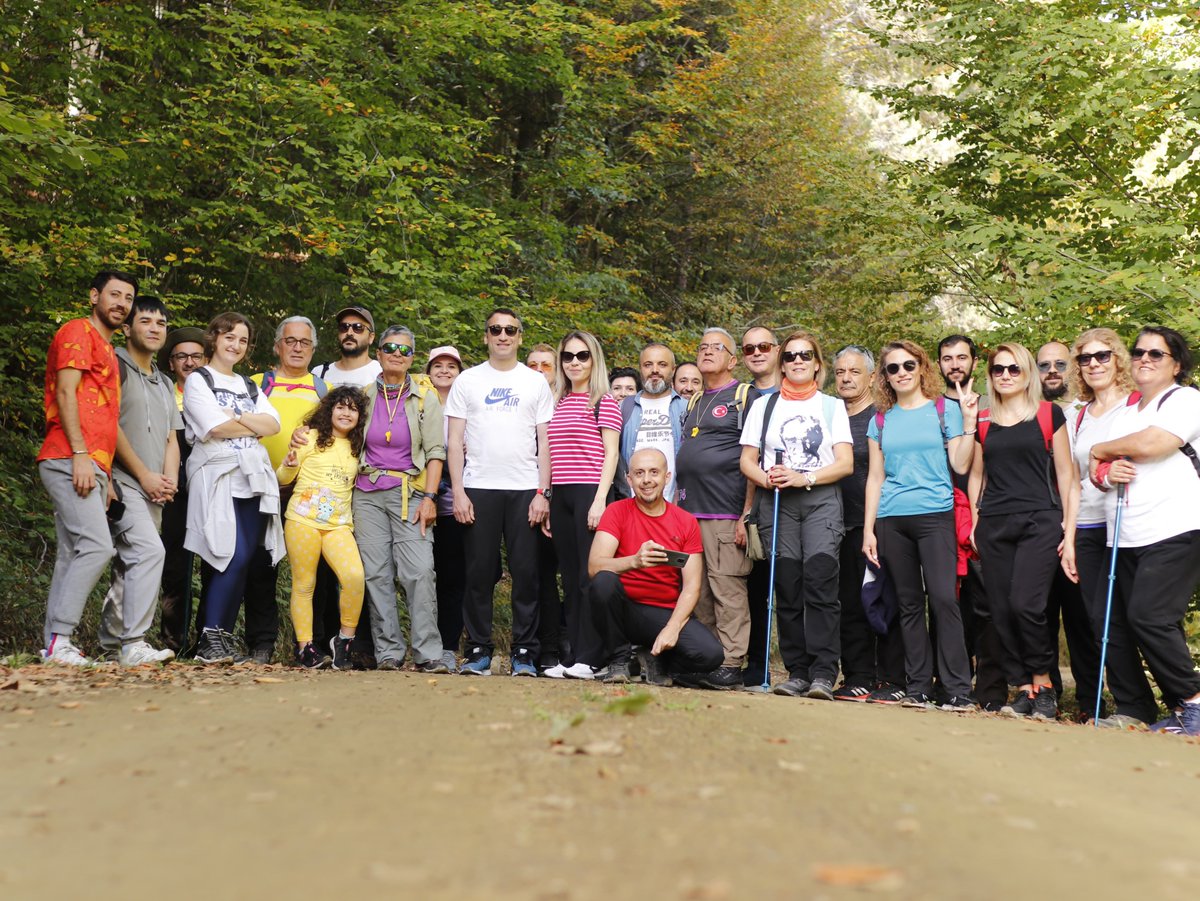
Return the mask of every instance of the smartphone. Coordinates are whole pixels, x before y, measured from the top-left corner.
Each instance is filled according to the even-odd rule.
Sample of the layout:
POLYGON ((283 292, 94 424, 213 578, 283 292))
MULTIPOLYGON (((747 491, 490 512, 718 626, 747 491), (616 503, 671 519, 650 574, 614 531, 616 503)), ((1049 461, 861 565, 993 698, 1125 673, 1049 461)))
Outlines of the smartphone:
POLYGON ((690 555, 684 552, 667 549, 663 549, 663 553, 667 556, 666 565, 681 568, 685 566, 688 560, 690 555))

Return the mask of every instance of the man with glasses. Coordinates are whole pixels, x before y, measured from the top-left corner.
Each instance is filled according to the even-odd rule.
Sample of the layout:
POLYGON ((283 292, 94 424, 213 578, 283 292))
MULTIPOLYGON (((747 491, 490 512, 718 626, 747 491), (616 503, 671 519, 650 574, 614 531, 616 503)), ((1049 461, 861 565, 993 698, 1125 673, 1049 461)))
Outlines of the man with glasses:
POLYGON ((539 372, 545 377, 552 388, 555 377, 555 348, 548 344, 540 343, 533 346, 527 356, 525 365, 531 369, 539 372))
MULTIPOLYGON (((323 364, 314 369, 313 373, 324 380, 329 387, 348 385, 364 388, 374 383, 381 370, 379 362, 370 358, 369 352, 375 332, 372 315, 363 306, 350 306, 339 311, 336 316, 339 347, 341 355, 339 360, 323 364)), ((281 428, 281 434, 287 432, 281 428)))
POLYGON ((752 384, 764 395, 768 395, 778 390, 780 381, 778 342, 773 332, 765 327, 754 326, 747 329, 742 336, 741 348, 743 355, 743 364, 752 377, 752 384))
POLYGON ((746 581, 752 566, 745 553, 746 535, 744 518, 751 508, 753 489, 740 471, 741 431, 745 411, 761 392, 753 386, 739 381, 732 375, 738 359, 732 334, 721 328, 707 328, 698 346, 696 364, 703 378, 703 389, 690 399, 676 462, 678 505, 698 519, 703 543, 705 570, 695 616, 717 636, 724 650, 724 665, 698 678, 698 684, 714 689, 731 689, 743 686, 742 666, 748 651, 751 624, 746 581))
POLYGON ((1043 398, 1064 407, 1068 405, 1064 400, 1068 390, 1068 386, 1066 377, 1070 350, 1065 344, 1055 341, 1042 345, 1037 354, 1037 365, 1043 398))
POLYGON ((498 307, 487 318, 483 336, 489 359, 463 372, 454 382, 447 399, 445 414, 449 419, 447 455, 456 520, 467 526, 464 537, 466 579, 464 614, 468 652, 461 672, 465 675, 491 675, 495 560, 503 537, 512 583, 512 622, 511 675, 536 677, 539 652, 539 624, 536 531, 547 518, 551 491, 547 426, 553 411, 553 396, 543 375, 519 364, 522 323, 512 310, 498 307))

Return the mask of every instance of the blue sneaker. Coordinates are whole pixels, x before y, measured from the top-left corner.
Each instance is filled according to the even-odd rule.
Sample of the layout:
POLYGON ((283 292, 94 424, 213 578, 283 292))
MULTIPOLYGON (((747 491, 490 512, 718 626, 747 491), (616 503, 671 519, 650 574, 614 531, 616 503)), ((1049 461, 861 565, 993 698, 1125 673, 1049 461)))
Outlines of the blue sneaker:
POLYGON ((1182 734, 1182 726, 1179 717, 1175 712, 1171 712, 1167 718, 1152 724, 1149 728, 1151 732, 1162 732, 1172 734, 1182 734))
POLYGON ((490 656, 484 654, 481 648, 473 648, 458 672, 463 675, 490 676, 491 672, 490 666, 491 662, 490 656))
POLYGON ((1182 733, 1189 736, 1200 736, 1200 702, 1183 702, 1177 714, 1182 733))
POLYGON ((511 663, 510 670, 511 676, 537 677, 538 673, 530 655, 526 649, 522 648, 510 657, 511 663))

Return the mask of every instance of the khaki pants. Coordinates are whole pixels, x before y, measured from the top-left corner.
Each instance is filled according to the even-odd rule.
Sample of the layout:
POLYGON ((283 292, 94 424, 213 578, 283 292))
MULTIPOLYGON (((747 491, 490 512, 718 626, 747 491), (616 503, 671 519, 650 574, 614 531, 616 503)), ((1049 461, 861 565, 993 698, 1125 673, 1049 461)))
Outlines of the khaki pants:
POLYGON ((699 519, 703 547, 705 571, 701 584, 700 596, 694 614, 699 621, 710 629, 721 643, 725 656, 723 665, 740 667, 747 653, 750 629, 750 620, 747 581, 753 563, 747 559, 744 547, 739 547, 734 540, 736 519, 699 519))

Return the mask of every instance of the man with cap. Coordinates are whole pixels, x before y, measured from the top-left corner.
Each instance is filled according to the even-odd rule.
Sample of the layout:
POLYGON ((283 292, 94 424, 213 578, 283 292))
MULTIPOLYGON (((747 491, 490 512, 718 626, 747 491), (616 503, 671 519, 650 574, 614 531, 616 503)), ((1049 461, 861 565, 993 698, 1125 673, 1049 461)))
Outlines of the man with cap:
MULTIPOLYGON (((323 379, 330 388, 349 384, 363 389, 374 383, 382 371, 379 362, 371 358, 369 353, 375 332, 372 314, 363 307, 355 305, 341 309, 336 316, 339 345, 341 356, 339 360, 322 364, 313 369, 313 374, 323 379)), ((287 430, 280 430, 283 435, 287 430)))
MULTIPOLYGON (((176 444, 180 456, 178 487, 173 499, 163 506, 161 535, 165 556, 161 584, 161 608, 160 633, 163 645, 179 654, 190 645, 192 582, 194 555, 183 547, 186 532, 187 506, 186 460, 190 451, 182 426, 176 429, 176 444)), ((171 330, 157 358, 158 369, 165 373, 169 372, 174 380, 173 398, 178 412, 182 412, 183 386, 187 377, 206 362, 203 329, 196 327, 185 327, 171 330)))

